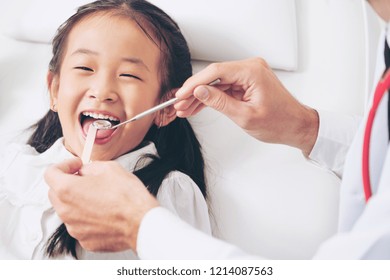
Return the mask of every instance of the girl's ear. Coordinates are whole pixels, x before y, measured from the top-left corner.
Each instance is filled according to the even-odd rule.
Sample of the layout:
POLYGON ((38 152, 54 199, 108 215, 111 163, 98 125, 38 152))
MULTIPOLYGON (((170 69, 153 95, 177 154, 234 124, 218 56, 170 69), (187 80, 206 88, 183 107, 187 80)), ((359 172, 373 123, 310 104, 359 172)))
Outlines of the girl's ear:
MULTIPOLYGON (((171 105, 158 112, 155 117, 154 122, 156 126, 161 127, 165 126, 169 124, 176 119, 176 111, 173 105, 171 105)), ((175 97, 175 96, 177 89, 171 91, 167 94, 165 95, 163 100, 161 101, 166 101, 170 99, 175 97)))
POLYGON ((154 120, 155 125, 159 127, 161 127, 165 126, 169 124, 176 119, 176 111, 173 105, 167 107, 162 110, 159 111, 156 116, 154 120))
POLYGON ((58 77, 53 72, 49 70, 46 77, 47 81, 47 84, 50 96, 50 107, 52 111, 57 112, 58 89, 59 89, 58 77))

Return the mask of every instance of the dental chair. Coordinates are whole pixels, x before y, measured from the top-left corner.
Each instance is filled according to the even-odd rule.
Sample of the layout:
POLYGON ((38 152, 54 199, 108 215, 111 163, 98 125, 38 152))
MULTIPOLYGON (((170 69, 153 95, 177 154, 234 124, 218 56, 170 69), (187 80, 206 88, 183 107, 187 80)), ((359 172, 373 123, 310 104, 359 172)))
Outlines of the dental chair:
MULTIPOLYGON (((152 0, 151 2, 161 7, 178 22, 191 48, 195 73, 212 62, 260 56, 266 60, 289 91, 301 102, 317 109, 332 111, 336 114, 362 114, 365 100, 372 85, 372 72, 368 70, 375 56, 378 26, 376 17, 364 1, 342 0, 220 0, 207 1, 152 0), (368 37, 366 29, 372 29, 368 37)), ((199 115, 189 118, 202 144, 206 160, 211 214, 215 236, 237 245, 247 251, 270 259, 310 259, 320 244, 337 231, 338 196, 340 181, 335 175, 311 163, 296 149, 281 145, 262 143, 247 135, 230 120, 207 107, 199 115)), ((41 0, 31 0, 9 1, 1 0, 0 14, 0 148, 6 148, 7 143, 26 140, 29 132, 25 130, 45 113, 49 107, 49 100, 45 82, 47 68, 51 55, 50 41, 57 27, 74 12, 75 7, 90 1, 84 0, 59 1, 41 0)))

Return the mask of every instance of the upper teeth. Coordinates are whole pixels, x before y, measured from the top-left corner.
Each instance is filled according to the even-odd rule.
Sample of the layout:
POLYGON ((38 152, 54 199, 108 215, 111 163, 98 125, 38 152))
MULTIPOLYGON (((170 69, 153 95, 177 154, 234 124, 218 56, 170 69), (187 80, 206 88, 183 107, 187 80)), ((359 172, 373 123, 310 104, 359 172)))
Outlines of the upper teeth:
POLYGON ((93 117, 91 118, 98 119, 107 119, 111 121, 118 121, 120 120, 112 116, 108 115, 101 114, 97 113, 89 112, 83 112, 82 114, 86 116, 93 117))

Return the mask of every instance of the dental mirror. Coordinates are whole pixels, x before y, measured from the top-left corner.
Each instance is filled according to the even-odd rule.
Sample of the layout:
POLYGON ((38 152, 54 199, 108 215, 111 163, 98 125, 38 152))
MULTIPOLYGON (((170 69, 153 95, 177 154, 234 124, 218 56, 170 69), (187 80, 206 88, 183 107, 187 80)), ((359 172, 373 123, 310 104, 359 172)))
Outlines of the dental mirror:
POLYGON ((97 120, 93 122, 93 126, 97 129, 104 130, 104 129, 108 129, 112 128, 112 123, 107 120, 97 120))
MULTIPOLYGON (((99 130, 103 130, 114 129, 120 126, 137 120, 143 117, 153 113, 171 105, 175 103, 179 100, 176 96, 175 98, 169 100, 143 112, 137 115, 130 119, 120 123, 113 126, 111 122, 107 120, 100 119, 93 122, 92 124, 95 128, 99 130)), ((217 79, 208 84, 210 86, 217 84, 222 80, 218 79, 217 79)))

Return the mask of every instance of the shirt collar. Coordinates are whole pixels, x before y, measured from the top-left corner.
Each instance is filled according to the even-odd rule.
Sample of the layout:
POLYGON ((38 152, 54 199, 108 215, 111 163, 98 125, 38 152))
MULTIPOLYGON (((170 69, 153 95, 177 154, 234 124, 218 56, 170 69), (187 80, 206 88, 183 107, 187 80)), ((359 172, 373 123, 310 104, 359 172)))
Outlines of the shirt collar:
MULTIPOLYGON (((35 156, 32 160, 35 166, 40 165, 44 165, 56 163, 60 162, 67 159, 76 157, 66 149, 64 145, 64 138, 62 137, 57 140, 48 150, 38 156, 38 160, 35 156)), ((144 155, 148 154, 158 156, 157 151, 154 143, 150 142, 142 142, 136 149, 121 156, 115 159, 114 161, 119 163, 122 167, 129 171, 133 171, 137 163, 144 155)), ((147 159, 139 166, 141 167, 151 161, 147 159)))
MULTIPOLYGON (((7 196, 13 204, 22 205, 31 203, 44 205, 44 209, 51 208, 47 193, 48 187, 43 177, 44 170, 50 165, 71 158, 76 157, 66 149, 63 143, 63 138, 60 138, 47 150, 43 153, 39 154, 35 150, 28 146, 20 147, 21 152, 14 168, 8 171, 8 178, 3 189, 7 194, 7 196), (23 177, 17 175, 21 169, 24 170, 23 177)), ((157 151, 153 142, 145 142, 135 150, 121 156, 114 160, 120 164, 123 168, 130 172, 134 171, 136 164, 139 169, 147 164, 152 160, 147 157, 137 165, 137 162, 146 154, 157 156, 157 151)))

